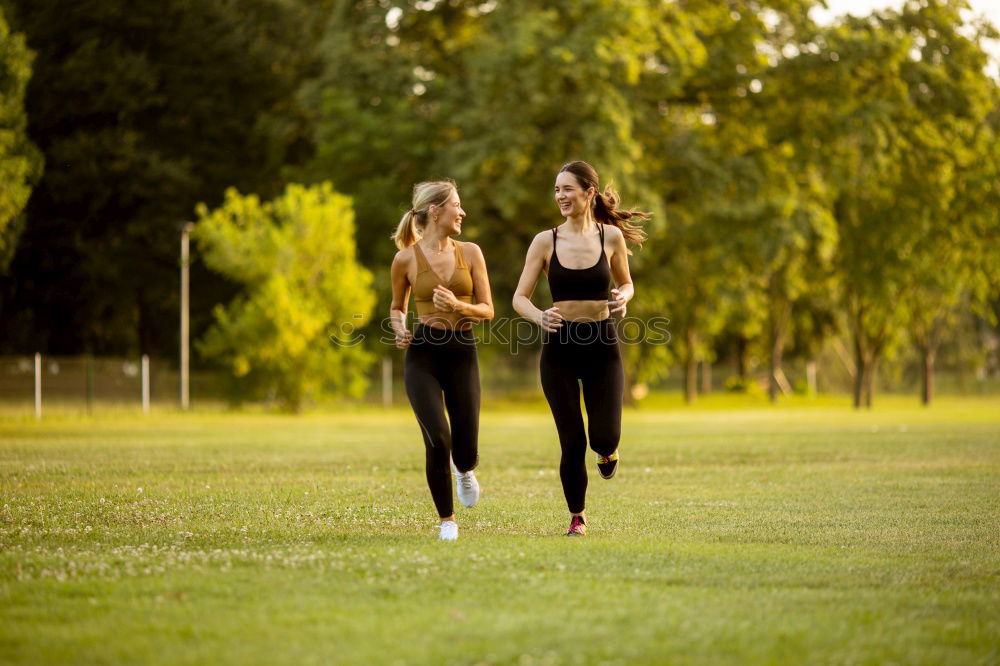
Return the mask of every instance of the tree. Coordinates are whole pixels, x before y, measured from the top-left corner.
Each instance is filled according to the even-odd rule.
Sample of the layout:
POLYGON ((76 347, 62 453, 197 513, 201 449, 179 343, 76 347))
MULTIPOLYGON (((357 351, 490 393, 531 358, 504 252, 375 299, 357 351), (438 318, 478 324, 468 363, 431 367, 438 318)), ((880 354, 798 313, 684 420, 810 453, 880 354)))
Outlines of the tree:
POLYGON ((27 202, 33 185, 41 174, 42 162, 40 154, 28 139, 26 131, 27 121, 24 108, 24 97, 31 70, 32 55, 25 43, 23 35, 12 32, 0 8, 0 182, 4 183, 0 196, 0 274, 4 273, 11 258, 23 225, 22 212, 27 202))
POLYGON ((838 230, 831 211, 831 189, 816 168, 795 163, 796 145, 788 140, 775 107, 788 103, 790 91, 770 77, 764 87, 771 92, 761 95, 755 110, 757 121, 766 128, 768 137, 761 149, 751 155, 756 167, 743 182, 751 187, 745 199, 752 204, 753 215, 746 222, 750 237, 745 258, 748 273, 754 273, 766 297, 765 321, 768 358, 768 395, 773 403, 779 393, 791 389, 782 368, 785 347, 792 336, 793 310, 801 300, 810 300, 815 292, 829 289, 833 257, 838 244, 838 230))
POLYGON ((222 361, 237 380, 237 396, 257 398, 274 395, 285 409, 297 412, 303 401, 327 394, 359 395, 365 388, 365 373, 373 357, 345 333, 366 323, 374 303, 371 273, 356 262, 354 215, 348 198, 336 193, 328 183, 310 187, 290 184, 279 198, 263 204, 256 195, 241 196, 233 189, 227 191, 224 204, 212 212, 202 204, 194 234, 208 266, 245 286, 245 292, 226 306, 216 306, 214 324, 197 346, 202 354, 222 361))
MULTIPOLYGON (((712 3, 699 9, 699 17, 709 29, 702 31, 709 57, 705 66, 690 78, 687 95, 690 104, 701 113, 700 147, 684 172, 703 174, 699 179, 678 174, 685 186, 682 197, 693 199, 687 205, 726 250, 722 262, 699 270, 722 270, 730 279, 720 282, 711 306, 725 318, 727 332, 735 341, 742 381, 746 366, 747 334, 762 332, 768 365, 768 391, 772 401, 789 388, 782 367, 785 349, 793 334, 794 309, 813 291, 827 286, 833 252, 837 242, 836 225, 830 213, 831 194, 822 172, 796 161, 797 145, 785 130, 788 116, 796 113, 804 100, 781 78, 785 61, 799 54, 795 44, 808 38, 817 30, 807 15, 814 2, 792 0, 761 5, 754 3, 712 3)), ((689 358, 689 374, 693 375, 694 359, 689 358)), ((694 379, 687 381, 692 393, 694 379)))
POLYGON ((984 71, 988 59, 980 39, 999 35, 988 25, 971 32, 961 24, 958 5, 929 5, 908 7, 887 26, 909 36, 919 53, 904 63, 902 75, 909 88, 911 109, 910 144, 906 164, 914 202, 910 217, 919 238, 910 255, 911 283, 908 329, 921 358, 921 402, 928 406, 933 399, 935 360, 940 347, 970 309, 985 314, 992 288, 990 275, 997 275, 996 229, 1000 227, 1000 195, 995 184, 1000 181, 1000 137, 996 120, 1000 90, 984 71))
POLYGON ((963 3, 926 1, 907 4, 901 13, 887 12, 867 26, 848 26, 858 38, 848 68, 860 69, 869 126, 852 130, 847 141, 855 173, 867 178, 851 181, 838 200, 843 230, 849 234, 851 255, 843 254, 844 279, 859 371, 854 404, 871 406, 875 365, 882 351, 900 337, 900 329, 908 325, 923 352, 926 399, 930 398, 930 377, 941 324, 983 266, 969 261, 980 252, 981 232, 995 222, 995 165, 990 164, 988 146, 996 142, 984 120, 996 101, 996 85, 981 73, 987 57, 978 43, 983 33, 965 37, 960 12, 963 3))
POLYGON ((803 249, 793 231, 815 223, 810 184, 786 171, 787 156, 781 145, 768 136, 768 115, 759 109, 767 104, 756 100, 769 65, 768 50, 778 50, 789 34, 808 24, 809 1, 772 2, 765 8, 756 3, 687 3, 704 56, 675 93, 654 95, 639 132, 647 151, 644 158, 666 212, 666 221, 651 239, 646 272, 640 274, 646 284, 656 284, 666 291, 666 308, 678 333, 675 345, 683 366, 685 399, 690 402, 696 398, 696 371, 699 360, 710 360, 714 339, 731 317, 739 318, 742 331, 755 331, 767 317, 762 308, 749 308, 750 304, 768 304, 771 312, 772 357, 779 365, 790 301, 786 291, 797 284, 792 280, 803 249))
MULTIPOLYGON (((795 91, 803 102, 777 120, 797 149, 797 162, 804 168, 817 170, 831 189, 832 211, 836 221, 838 244, 834 259, 842 311, 853 340, 856 368, 854 406, 871 406, 878 361, 901 342, 907 325, 926 315, 920 294, 936 280, 925 270, 938 261, 926 253, 955 233, 976 245, 949 212, 957 204, 955 170, 973 154, 982 155, 983 147, 965 153, 963 136, 982 124, 982 111, 995 96, 980 74, 986 58, 975 44, 982 35, 962 37, 961 2, 910 1, 901 12, 883 11, 864 18, 847 17, 798 44, 799 55, 784 62, 778 76, 788 91, 795 91)), ((986 203, 981 197, 973 203, 973 207, 986 203)))

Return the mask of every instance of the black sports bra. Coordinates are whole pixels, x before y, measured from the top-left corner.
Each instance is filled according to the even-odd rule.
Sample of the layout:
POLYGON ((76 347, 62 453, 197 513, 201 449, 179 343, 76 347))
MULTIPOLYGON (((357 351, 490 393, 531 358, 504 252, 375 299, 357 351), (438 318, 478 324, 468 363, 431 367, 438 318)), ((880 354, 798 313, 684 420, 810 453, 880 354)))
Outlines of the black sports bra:
POLYGON ((577 269, 566 268, 560 264, 556 251, 557 229, 553 227, 553 247, 548 274, 548 278, 553 301, 581 300, 585 301, 608 300, 611 277, 610 267, 605 255, 603 223, 599 225, 601 252, 597 262, 589 268, 577 269))

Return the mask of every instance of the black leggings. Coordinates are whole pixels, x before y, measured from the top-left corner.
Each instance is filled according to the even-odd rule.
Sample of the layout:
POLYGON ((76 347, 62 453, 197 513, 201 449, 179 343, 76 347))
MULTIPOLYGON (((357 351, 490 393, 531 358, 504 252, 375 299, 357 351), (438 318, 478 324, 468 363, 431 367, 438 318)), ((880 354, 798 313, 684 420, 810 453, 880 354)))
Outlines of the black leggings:
POLYGON ((426 475, 436 509, 442 518, 454 514, 450 462, 451 458, 460 472, 472 471, 478 463, 478 433, 480 394, 479 371, 475 337, 471 330, 447 330, 417 324, 404 361, 404 381, 408 397, 422 432, 426 453, 426 475))
POLYGON ((540 364, 541 383, 558 431, 561 448, 560 475, 569 511, 574 514, 584 511, 587 486, 586 455, 587 443, 580 403, 580 381, 587 412, 590 447, 599 454, 606 456, 614 452, 619 445, 624 384, 624 371, 613 320, 608 318, 595 322, 564 322, 558 333, 544 333, 540 364))

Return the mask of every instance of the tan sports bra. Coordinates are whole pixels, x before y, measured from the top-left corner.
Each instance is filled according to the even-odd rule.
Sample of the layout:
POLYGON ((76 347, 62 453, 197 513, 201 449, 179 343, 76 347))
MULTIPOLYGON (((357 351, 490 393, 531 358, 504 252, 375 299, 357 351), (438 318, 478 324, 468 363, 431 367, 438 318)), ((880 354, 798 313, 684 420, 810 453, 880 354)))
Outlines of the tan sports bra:
POLYGON ((472 303, 473 284, 470 270, 460 249, 460 242, 452 241, 455 246, 455 268, 450 280, 446 283, 432 270, 422 250, 418 244, 414 244, 414 250, 417 260, 417 273, 413 287, 414 299, 418 315, 424 315, 439 312, 433 302, 433 291, 436 286, 441 284, 453 292, 457 299, 467 303, 472 303))

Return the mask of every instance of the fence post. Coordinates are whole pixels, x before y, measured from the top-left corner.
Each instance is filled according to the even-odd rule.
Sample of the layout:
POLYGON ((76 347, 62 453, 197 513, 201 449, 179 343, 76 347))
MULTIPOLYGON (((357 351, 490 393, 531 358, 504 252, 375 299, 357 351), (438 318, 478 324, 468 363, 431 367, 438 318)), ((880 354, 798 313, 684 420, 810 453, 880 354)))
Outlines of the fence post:
POLYGON ((181 271, 180 354, 180 408, 186 411, 189 407, 189 291, 190 287, 189 278, 190 253, 189 240, 189 235, 194 226, 191 222, 182 224, 181 233, 181 256, 180 267, 181 271))
POLYGON ((144 354, 141 361, 141 381, 142 403, 142 409, 144 414, 148 414, 150 409, 150 388, 149 365, 149 356, 144 354))
POLYGON ((388 408, 392 406, 392 383, 393 375, 392 368, 393 364, 391 356, 387 355, 383 357, 382 366, 382 399, 383 407, 388 408))
POLYGON ((42 413, 41 393, 42 385, 41 362, 41 354, 36 352, 34 359, 35 389, 35 412, 36 420, 40 420, 42 413))
POLYGON ((815 360, 811 360, 806 363, 806 369, 808 389, 808 394, 810 398, 815 398, 817 394, 817 363, 815 360))

